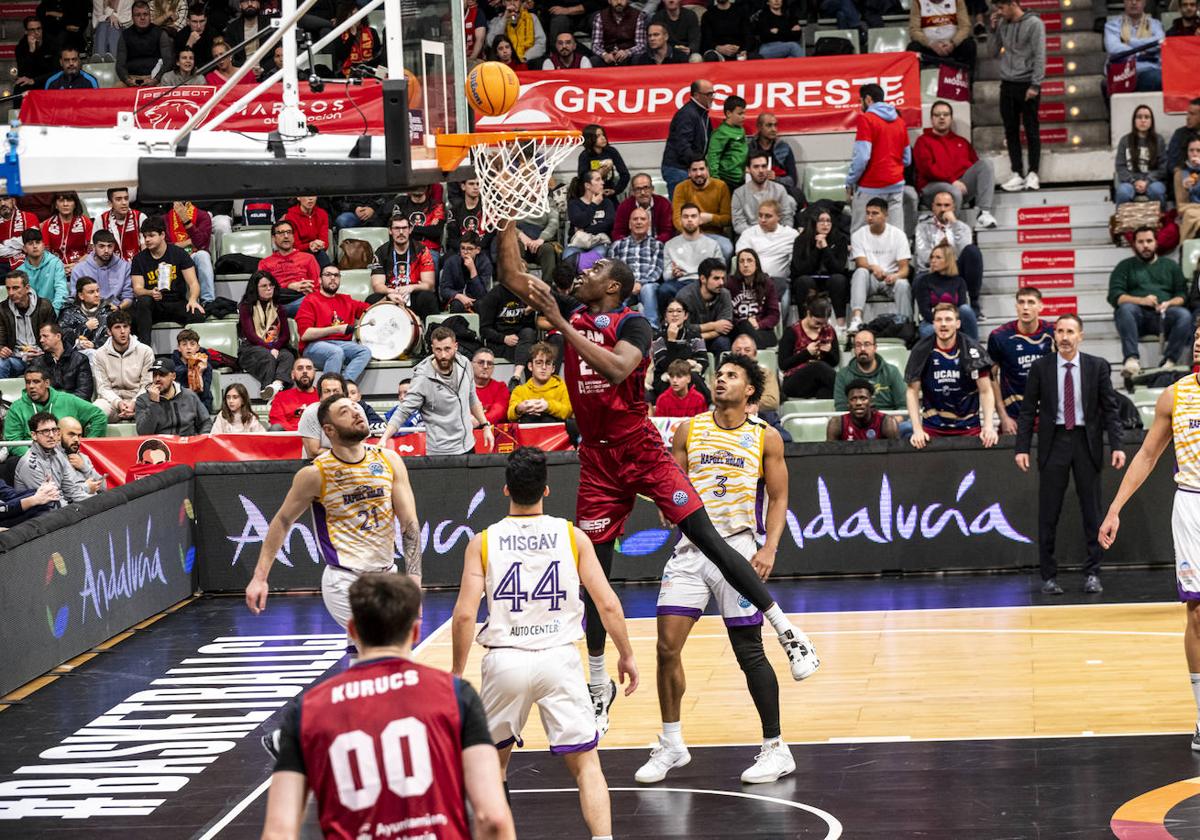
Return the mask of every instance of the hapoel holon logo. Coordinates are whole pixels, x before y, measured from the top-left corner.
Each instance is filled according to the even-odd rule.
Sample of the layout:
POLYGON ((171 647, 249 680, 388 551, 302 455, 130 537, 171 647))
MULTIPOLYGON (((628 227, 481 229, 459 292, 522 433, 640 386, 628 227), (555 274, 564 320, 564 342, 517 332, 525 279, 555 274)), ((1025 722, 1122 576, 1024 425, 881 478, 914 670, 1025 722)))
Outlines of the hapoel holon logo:
MULTIPOLYGON (((55 610, 47 603, 45 607, 48 625, 51 633, 55 638, 61 638, 65 633, 68 627, 70 610, 68 604, 63 604, 55 610)), ((59 552, 53 552, 48 559, 45 575, 45 587, 50 587, 56 575, 66 577, 68 572, 65 560, 59 552)))
POLYGON ((165 88, 137 88, 134 102, 135 124, 139 129, 175 130, 183 127, 187 122, 214 94, 215 88, 211 86, 186 86, 172 90, 165 88))

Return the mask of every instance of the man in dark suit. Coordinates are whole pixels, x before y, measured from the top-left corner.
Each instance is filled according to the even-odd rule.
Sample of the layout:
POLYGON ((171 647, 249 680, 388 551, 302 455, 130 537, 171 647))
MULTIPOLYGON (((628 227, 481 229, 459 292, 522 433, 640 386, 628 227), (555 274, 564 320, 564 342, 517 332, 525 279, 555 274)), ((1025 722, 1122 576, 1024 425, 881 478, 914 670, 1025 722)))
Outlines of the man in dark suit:
POLYGON ((1099 577, 1101 554, 1099 542, 1101 471, 1103 467, 1103 433, 1106 429, 1112 450, 1111 463, 1118 470, 1125 465, 1119 410, 1107 360, 1078 352, 1083 336, 1082 322, 1076 314, 1059 316, 1055 324, 1055 340, 1058 352, 1038 359, 1030 368, 1018 423, 1015 463, 1022 471, 1029 470, 1031 441, 1036 419, 1038 431, 1039 501, 1038 542, 1043 594, 1061 594, 1063 590, 1056 581, 1057 565, 1054 553, 1057 526, 1070 473, 1074 474, 1087 546, 1085 592, 1094 594, 1103 591, 1099 577))

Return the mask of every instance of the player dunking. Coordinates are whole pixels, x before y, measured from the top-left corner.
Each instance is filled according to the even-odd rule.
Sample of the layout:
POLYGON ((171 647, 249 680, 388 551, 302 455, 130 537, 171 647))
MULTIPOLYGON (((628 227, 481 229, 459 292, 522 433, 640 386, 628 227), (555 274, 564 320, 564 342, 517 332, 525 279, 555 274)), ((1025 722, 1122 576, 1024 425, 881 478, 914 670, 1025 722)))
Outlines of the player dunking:
POLYGON ((394 571, 395 518, 400 524, 406 572, 419 582, 421 571, 420 534, 412 492, 402 458, 396 453, 362 443, 370 433, 363 409, 345 396, 333 395, 320 402, 317 418, 332 447, 296 474, 284 502, 270 524, 253 577, 246 589, 246 604, 256 616, 266 608, 269 572, 288 532, 307 506, 311 506, 317 543, 326 566, 322 578, 322 595, 327 609, 339 625, 346 628, 350 613, 347 593, 356 576, 365 572, 394 571))
MULTIPOLYGON (((660 441, 661 437, 649 419, 643 388, 653 332, 645 318, 622 303, 632 292, 634 277, 628 266, 619 260, 603 259, 583 273, 575 294, 582 306, 567 315, 561 311, 549 285, 526 273, 514 225, 511 221, 500 234, 498 279, 539 311, 564 338, 564 372, 582 441, 579 450, 580 475, 576 510, 578 526, 591 538, 605 575, 611 574, 614 544, 639 494, 648 497, 717 568, 725 579, 763 612, 777 632, 796 680, 810 676, 820 665, 810 640, 791 624, 746 559, 718 535, 697 493, 660 441)), ((604 629, 588 598, 586 631, 589 656, 589 685, 601 734, 607 730, 608 709, 616 695, 616 685, 607 675, 604 663, 604 629)))
POLYGON ((516 837, 501 781, 499 763, 479 696, 467 683, 446 673, 411 661, 412 646, 419 632, 420 590, 414 580, 393 574, 368 573, 356 578, 347 591, 350 614, 346 629, 361 651, 361 659, 347 670, 314 684, 287 705, 278 739, 278 753, 270 788, 262 838, 300 838, 308 789, 315 793, 322 836, 329 838, 424 837, 451 840, 486 838, 505 840, 516 837), (473 813, 473 832, 466 806, 469 802, 473 813))
MULTIPOLYGON (((676 429, 672 448, 675 461, 684 469, 707 508, 716 530, 766 579, 773 567, 775 553, 786 523, 788 480, 781 435, 750 411, 765 386, 763 370, 746 356, 729 356, 717 371, 713 394, 716 410, 694 416, 676 429), (762 533, 761 504, 764 489, 767 503, 764 546, 758 547, 755 533, 762 533)), ((781 740, 779 690, 775 673, 765 655, 761 634, 762 614, 721 576, 716 567, 685 539, 678 544, 663 573, 657 608, 657 685, 663 732, 648 761, 634 775, 639 783, 660 782, 670 770, 688 764, 691 758, 681 734, 681 708, 685 679, 681 655, 689 633, 711 599, 715 598, 762 725, 763 743, 754 764, 740 776, 744 783, 773 782, 796 769, 789 747, 781 740)))
POLYGON ((466 551, 461 585, 453 617, 453 674, 461 676, 468 660, 481 595, 486 597, 488 618, 477 639, 488 651, 483 660, 480 693, 505 775, 514 742, 518 744, 532 705, 536 704, 553 753, 562 755, 579 789, 581 808, 593 840, 612 840, 610 796, 596 748, 600 735, 574 642, 583 637, 581 583, 591 593, 619 652, 618 674, 629 677, 627 696, 637 688, 638 676, 620 602, 611 588, 586 536, 569 521, 542 514, 542 499, 548 494, 545 453, 533 447, 521 447, 509 456, 504 491, 510 498, 510 515, 471 540, 466 551))
MULTIPOLYGON (((1177 469, 1175 475, 1176 489, 1171 520, 1179 598, 1187 606, 1187 624, 1184 634, 1184 650, 1200 722, 1200 375, 1191 373, 1165 390, 1156 401, 1154 420, 1137 453, 1132 459, 1099 531, 1099 542, 1105 550, 1115 543, 1120 523, 1119 515, 1124 506, 1151 473, 1169 443, 1173 442, 1177 469)), ((1196 332, 1193 343, 1193 365, 1200 364, 1200 332, 1196 332)), ((1191 743, 1192 750, 1200 753, 1200 725, 1198 721, 1191 743)))

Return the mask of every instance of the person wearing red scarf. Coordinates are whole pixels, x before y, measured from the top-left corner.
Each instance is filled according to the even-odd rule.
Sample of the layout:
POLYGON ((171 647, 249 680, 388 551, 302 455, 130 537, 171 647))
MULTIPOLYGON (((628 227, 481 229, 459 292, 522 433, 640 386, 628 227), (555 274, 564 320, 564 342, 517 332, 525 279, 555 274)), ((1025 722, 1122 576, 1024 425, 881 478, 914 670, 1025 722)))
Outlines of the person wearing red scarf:
POLYGON ((141 250, 140 228, 143 218, 141 212, 130 207, 129 189, 122 187, 117 187, 106 190, 110 209, 103 212, 93 220, 93 230, 107 229, 117 240, 119 255, 128 262, 141 250))
POLYGON ((194 264, 199 285, 201 303, 208 303, 215 298, 215 280, 213 264, 208 248, 211 242, 212 228, 212 216, 207 212, 197 207, 189 201, 174 201, 172 210, 165 215, 169 243, 181 248, 190 255, 194 264))
POLYGON ((46 249, 61 260, 68 276, 76 263, 82 259, 90 252, 93 227, 91 220, 83 214, 82 204, 75 192, 54 193, 52 200, 57 212, 45 221, 40 226, 46 249))
POLYGON ((330 226, 328 213, 317 205, 317 196, 301 196, 297 198, 298 204, 288 209, 284 218, 292 223, 295 233, 295 247, 299 250, 311 253, 315 258, 320 268, 330 265, 331 261, 327 252, 329 241, 330 226))
MULTIPOLYGON (((38 221, 34 214, 18 208, 16 199, 8 196, 0 197, 0 243, 15 238, 19 239, 24 230, 38 227, 38 221)), ((25 257, 18 243, 14 253, 8 256, 9 271, 18 269, 24 262, 25 257)))
POLYGON ((374 67, 378 65, 380 56, 380 37, 373 29, 359 22, 341 35, 335 46, 334 63, 341 76, 349 78, 353 66, 363 64, 374 67))

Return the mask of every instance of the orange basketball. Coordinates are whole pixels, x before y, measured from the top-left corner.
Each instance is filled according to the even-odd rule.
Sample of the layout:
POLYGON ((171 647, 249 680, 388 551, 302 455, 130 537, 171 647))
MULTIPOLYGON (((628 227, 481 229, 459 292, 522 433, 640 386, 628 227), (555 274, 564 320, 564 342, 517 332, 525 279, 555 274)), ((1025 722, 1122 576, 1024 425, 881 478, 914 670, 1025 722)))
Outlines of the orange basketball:
POLYGON ((520 84, 514 71, 508 66, 499 62, 492 61, 479 64, 469 72, 464 87, 467 101, 478 114, 489 116, 498 116, 507 112, 515 105, 520 93, 520 84))

